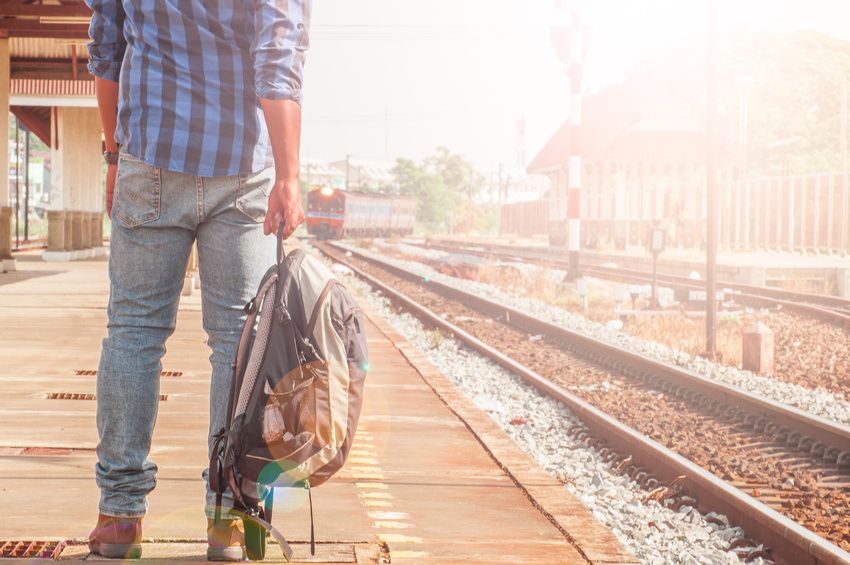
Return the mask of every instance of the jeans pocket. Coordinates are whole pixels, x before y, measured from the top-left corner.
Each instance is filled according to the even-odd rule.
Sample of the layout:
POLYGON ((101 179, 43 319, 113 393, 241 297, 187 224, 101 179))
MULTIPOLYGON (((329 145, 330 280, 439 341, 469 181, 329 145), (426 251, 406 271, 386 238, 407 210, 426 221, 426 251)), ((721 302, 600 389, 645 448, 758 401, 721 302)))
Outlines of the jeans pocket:
POLYGON ((237 194, 236 207, 244 214, 253 221, 258 223, 264 221, 267 210, 269 194, 273 185, 274 175, 274 168, 269 168, 251 175, 244 175, 240 176, 240 186, 237 194))
POLYGON ((123 152, 120 156, 118 171, 115 183, 115 216, 126 226, 132 228, 158 219, 160 214, 161 194, 161 172, 159 168, 143 162, 123 152))

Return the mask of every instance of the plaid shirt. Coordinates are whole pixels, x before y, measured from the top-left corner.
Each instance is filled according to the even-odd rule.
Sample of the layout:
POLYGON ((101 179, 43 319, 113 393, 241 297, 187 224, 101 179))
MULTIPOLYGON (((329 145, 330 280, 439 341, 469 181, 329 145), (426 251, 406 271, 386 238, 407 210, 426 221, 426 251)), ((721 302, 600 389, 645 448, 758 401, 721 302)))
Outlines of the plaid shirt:
POLYGON ((268 133, 258 98, 301 100, 302 69, 309 38, 311 0, 86 0, 94 12, 90 23, 89 71, 94 75, 120 84, 116 140, 126 152, 149 164, 169 170, 202 176, 222 176, 256 172, 273 164, 268 133))

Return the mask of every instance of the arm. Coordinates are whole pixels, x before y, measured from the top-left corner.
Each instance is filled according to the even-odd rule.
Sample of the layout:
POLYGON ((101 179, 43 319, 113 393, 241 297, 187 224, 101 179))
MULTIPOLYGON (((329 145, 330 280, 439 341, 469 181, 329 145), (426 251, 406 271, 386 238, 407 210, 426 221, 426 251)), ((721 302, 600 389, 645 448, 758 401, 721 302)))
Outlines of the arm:
MULTIPOLYGON (((117 110, 119 83, 95 76, 95 83, 96 95, 104 133, 106 151, 112 153, 118 152, 118 148, 114 138, 115 131, 117 124, 117 110)), ((111 214, 115 181, 117 170, 117 164, 108 163, 106 178, 106 211, 111 220, 111 214)))
POLYGON ((304 220, 304 213, 300 195, 299 176, 299 165, 301 110, 300 104, 304 54, 309 45, 309 31, 311 0, 293 0, 283 3, 272 0, 257 0, 254 13, 256 34, 250 50, 254 60, 255 90, 259 97, 269 133, 275 165, 275 183, 269 197, 268 209, 264 225, 264 232, 268 235, 276 232, 280 223, 284 223, 284 238, 288 238, 304 220))
MULTIPOLYGON (((118 152, 114 136, 117 123, 117 110, 121 64, 126 48, 126 41, 123 34, 123 26, 125 15, 120 0, 86 0, 93 13, 88 34, 93 39, 88 45, 90 58, 88 67, 91 74, 95 76, 96 95, 101 118, 107 152, 118 152)), ((106 210, 111 219, 112 199, 117 165, 108 165, 106 183, 106 210)))
POLYGON ((288 238, 304 220, 304 214, 299 185, 299 164, 301 109, 299 104, 291 100, 278 100, 260 99, 270 136, 275 164, 275 183, 269 196, 268 209, 264 224, 264 233, 268 235, 276 232, 281 221, 284 222, 284 238, 288 238))

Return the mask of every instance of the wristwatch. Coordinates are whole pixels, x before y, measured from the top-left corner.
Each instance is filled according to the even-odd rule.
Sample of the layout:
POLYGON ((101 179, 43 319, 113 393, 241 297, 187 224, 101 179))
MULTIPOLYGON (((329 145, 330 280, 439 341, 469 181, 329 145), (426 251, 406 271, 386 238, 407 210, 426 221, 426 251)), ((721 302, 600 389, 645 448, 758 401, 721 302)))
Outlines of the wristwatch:
POLYGON ((119 152, 112 152, 104 151, 103 155, 105 162, 110 165, 114 165, 118 163, 119 157, 119 152))

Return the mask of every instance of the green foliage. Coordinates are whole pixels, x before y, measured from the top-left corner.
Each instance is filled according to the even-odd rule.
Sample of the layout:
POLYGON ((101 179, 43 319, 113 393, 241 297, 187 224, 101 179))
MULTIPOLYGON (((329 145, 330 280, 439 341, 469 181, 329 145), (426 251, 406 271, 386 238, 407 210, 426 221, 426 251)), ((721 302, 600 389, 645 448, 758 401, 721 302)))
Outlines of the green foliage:
POLYGON ((482 233, 485 229, 487 217, 487 212, 480 206, 474 203, 467 202, 463 202, 454 209, 452 216, 452 227, 453 233, 458 234, 476 235, 482 233))
POLYGON ((442 344, 444 336, 439 328, 435 328, 434 330, 425 333, 426 341, 427 345, 429 349, 434 349, 438 348, 442 344))
MULTIPOLYGON (((850 42, 812 31, 801 31, 782 34, 737 30, 721 35, 718 40, 716 85, 718 116, 726 122, 718 126, 720 135, 728 140, 733 123, 740 121, 742 114, 744 82, 751 81, 747 107, 747 158, 748 176, 755 177, 835 171, 839 169, 841 86, 850 83, 850 42), (767 148, 770 143, 791 140, 784 148, 767 148)), ((704 36, 682 46, 674 53, 656 53, 635 67, 632 72, 642 72, 651 69, 663 71, 696 96, 692 101, 698 109, 704 107, 706 88, 706 47, 704 36)))
POLYGON ((740 325, 741 321, 740 315, 733 313, 725 312, 720 315, 718 319, 718 326, 735 325, 740 325))
POLYGON ((399 193, 416 199, 418 221, 428 225, 433 229, 445 229, 449 218, 449 212, 455 209, 461 203, 469 201, 485 185, 485 178, 462 155, 452 154, 446 147, 439 147, 434 155, 427 157, 420 166, 410 159, 398 158, 393 171, 398 179, 399 193))
POLYGON ((737 117, 741 98, 735 91, 735 80, 744 75, 754 80, 748 107, 748 144, 755 172, 767 174, 822 172, 839 169, 841 88, 850 78, 850 43, 815 32, 797 32, 789 34, 758 34, 738 32, 727 36, 721 44, 723 68, 721 87, 726 93, 728 113, 737 117), (802 137, 798 143, 791 145, 784 155, 771 154, 764 146, 773 142, 802 137))

